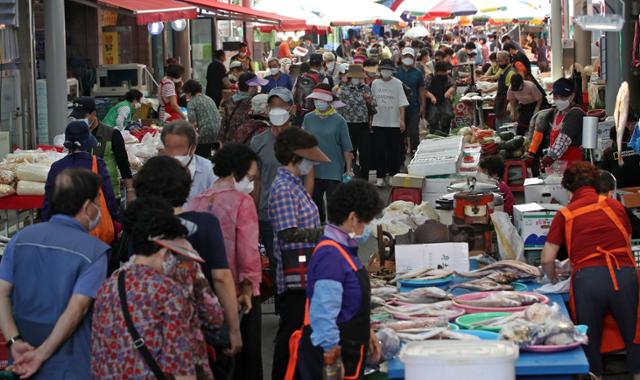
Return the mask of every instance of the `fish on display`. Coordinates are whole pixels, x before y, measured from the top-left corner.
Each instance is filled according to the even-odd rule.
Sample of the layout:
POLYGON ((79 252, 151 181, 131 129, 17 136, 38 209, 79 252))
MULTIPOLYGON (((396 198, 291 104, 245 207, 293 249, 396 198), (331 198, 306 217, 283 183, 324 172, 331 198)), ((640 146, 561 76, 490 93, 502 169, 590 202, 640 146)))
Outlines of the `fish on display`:
POLYGON ((422 304, 400 303, 396 302, 395 305, 388 303, 381 307, 389 313, 407 316, 423 314, 430 315, 431 312, 435 312, 453 307, 453 301, 442 301, 437 303, 427 304, 422 304))
POLYGON ((392 283, 398 280, 435 280, 445 278, 451 276, 454 272, 450 270, 439 269, 429 268, 420 269, 399 274, 396 277, 392 282, 392 283))
POLYGON ((385 287, 372 288, 371 291, 371 295, 374 296, 380 297, 384 299, 390 298, 392 296, 398 293, 399 293, 399 291, 396 287, 388 286, 383 286, 385 287))
POLYGON ((527 306, 539 302, 539 300, 536 296, 523 293, 506 291, 494 292, 485 297, 480 299, 468 300, 456 298, 455 300, 458 304, 477 307, 512 307, 527 306))
POLYGON ((406 293, 398 293, 393 295, 393 299, 397 301, 408 303, 413 303, 426 304, 436 302, 443 300, 450 300, 452 297, 452 295, 442 289, 435 287, 426 287, 424 288, 418 288, 406 293))
POLYGON ((425 330, 430 329, 441 327, 446 328, 448 327, 448 322, 446 319, 438 318, 423 318, 407 321, 398 321, 388 322, 381 324, 381 328, 390 328, 396 331, 412 330, 419 329, 425 330))
POLYGON ((480 278, 490 276, 492 276, 497 279, 503 275, 507 278, 506 276, 513 277, 518 276, 514 279, 531 279, 539 277, 542 275, 540 269, 536 267, 517 260, 503 260, 488 265, 482 268, 468 272, 456 272, 457 276, 469 278, 480 278))
POLYGON ((474 291, 506 291, 514 289, 512 285, 506 284, 502 284, 494 281, 488 278, 482 278, 453 285, 449 287, 450 290, 458 288, 471 290, 474 291))

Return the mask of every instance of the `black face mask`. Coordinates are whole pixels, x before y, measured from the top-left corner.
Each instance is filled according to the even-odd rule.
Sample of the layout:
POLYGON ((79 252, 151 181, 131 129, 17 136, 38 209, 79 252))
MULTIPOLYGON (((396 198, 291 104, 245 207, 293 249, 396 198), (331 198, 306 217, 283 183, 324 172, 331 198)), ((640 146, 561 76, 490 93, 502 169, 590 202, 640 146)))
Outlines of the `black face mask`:
POLYGON ((501 64, 500 63, 499 68, 504 69, 506 69, 508 66, 508 64, 501 64))

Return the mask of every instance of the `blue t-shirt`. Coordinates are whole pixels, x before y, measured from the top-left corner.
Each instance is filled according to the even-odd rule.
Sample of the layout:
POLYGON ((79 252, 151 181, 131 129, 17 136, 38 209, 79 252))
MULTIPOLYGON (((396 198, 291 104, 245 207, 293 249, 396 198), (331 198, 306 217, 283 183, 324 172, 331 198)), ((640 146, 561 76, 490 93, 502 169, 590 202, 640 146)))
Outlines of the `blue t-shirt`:
POLYGON ((404 85, 408 86, 412 92, 412 96, 409 102, 409 106, 407 107, 407 111, 418 111, 420 106, 419 95, 419 90, 425 86, 424 76, 422 72, 414 67, 410 67, 407 71, 404 67, 398 69, 395 73, 395 77, 402 81, 404 85))
MULTIPOLYGON (((65 310, 71 297, 75 294, 95 298, 98 290, 106 278, 109 246, 101 241, 89 235, 84 227, 72 217, 58 214, 51 217, 50 222, 41 223, 25 228, 13 237, 6 247, 0 266, 0 279, 13 284, 12 297, 13 316, 19 331, 25 341, 35 347, 39 346, 51 333, 58 319, 65 310)), ((91 312, 89 312, 80 323, 75 331, 43 365, 34 379, 91 379, 90 365, 91 355, 91 312)))
POLYGON ((329 158, 332 161, 328 163, 321 163, 315 167, 315 178, 329 180, 342 181, 342 176, 345 171, 345 164, 344 153, 349 152, 353 150, 346 121, 340 114, 335 113, 328 117, 324 118, 319 117, 314 111, 305 115, 302 128, 314 136, 318 141, 319 147, 329 158))
POLYGON ((293 88, 293 83, 289 75, 282 73, 281 72, 279 78, 276 80, 274 76, 270 75, 263 78, 269 81, 269 83, 261 87, 261 93, 268 94, 273 88, 280 87, 284 87, 290 90, 293 88))

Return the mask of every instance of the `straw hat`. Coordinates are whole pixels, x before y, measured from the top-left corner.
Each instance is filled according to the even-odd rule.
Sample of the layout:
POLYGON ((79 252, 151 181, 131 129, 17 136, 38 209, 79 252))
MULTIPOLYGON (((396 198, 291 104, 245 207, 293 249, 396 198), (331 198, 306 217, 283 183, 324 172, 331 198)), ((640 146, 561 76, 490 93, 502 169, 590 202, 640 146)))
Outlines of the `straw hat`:
POLYGON ((362 78, 362 79, 366 78, 366 75, 365 70, 363 66, 359 64, 351 64, 349 66, 346 74, 348 78, 362 78))

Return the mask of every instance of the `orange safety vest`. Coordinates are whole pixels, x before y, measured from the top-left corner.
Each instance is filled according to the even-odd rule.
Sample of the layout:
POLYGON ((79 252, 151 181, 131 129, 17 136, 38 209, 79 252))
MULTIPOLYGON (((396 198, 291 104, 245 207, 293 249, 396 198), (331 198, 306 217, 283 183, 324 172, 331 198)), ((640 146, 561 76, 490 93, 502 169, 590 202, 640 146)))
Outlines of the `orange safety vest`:
MULTIPOLYGON (((305 332, 305 328, 309 329, 310 323, 309 315, 310 301, 307 297, 305 304, 305 309, 303 326, 292 334, 289 341, 289 360, 285 380, 293 380, 295 375, 298 360, 298 356, 301 340, 305 332)), ((365 268, 358 269, 349 255, 340 244, 332 240, 327 239, 322 241, 316 245, 313 254, 320 248, 329 246, 338 250, 354 272, 358 273, 365 268)), ((356 365, 353 374, 345 374, 343 380, 355 380, 359 378, 362 372, 364 359, 366 354, 365 349, 365 344, 361 344, 357 350, 358 352, 357 359, 354 361, 356 365)), ((367 308, 366 312, 368 319, 369 311, 367 308)), ((343 348, 343 362, 345 360, 343 348)), ((361 310, 358 314, 363 313, 361 310)), ((366 270, 364 274, 366 277, 366 270)))
MULTIPOLYGON (((597 202, 577 209, 572 211, 566 207, 560 210, 565 219, 565 237, 567 249, 572 266, 572 272, 570 284, 570 295, 569 304, 571 313, 573 320, 577 322, 576 310, 573 285, 573 275, 579 270, 585 267, 586 262, 604 256, 615 291, 619 290, 618 284, 614 268, 621 269, 617 258, 621 256, 628 258, 636 268, 635 260, 631 251, 630 238, 621 221, 611 208, 606 202, 607 198, 600 195, 597 202), (602 210, 613 223, 614 223, 621 233, 624 238, 625 246, 607 250, 597 247, 595 252, 577 261, 572 258, 572 236, 573 222, 575 218, 588 213, 594 212, 602 210)), ((604 353, 609 352, 616 351, 626 348, 617 323, 610 312, 605 315, 600 351, 604 353)), ((633 343, 640 344, 640 301, 638 304, 638 318, 636 322, 636 331, 633 343)), ((638 275, 638 282, 640 285, 640 275, 638 275)))

